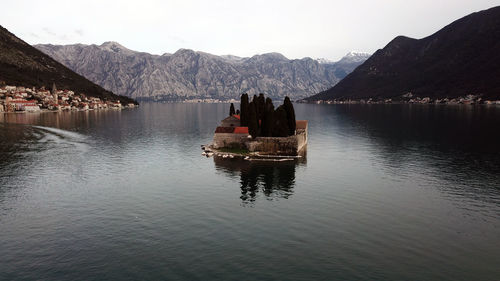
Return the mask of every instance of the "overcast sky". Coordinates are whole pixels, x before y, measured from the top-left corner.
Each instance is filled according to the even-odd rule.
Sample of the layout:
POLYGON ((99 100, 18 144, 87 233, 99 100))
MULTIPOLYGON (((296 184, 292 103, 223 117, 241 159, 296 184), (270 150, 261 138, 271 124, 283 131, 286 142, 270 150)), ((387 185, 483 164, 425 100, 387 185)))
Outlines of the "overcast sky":
POLYGON ((77 0, 43 1, 14 0, 2 5, 0 24, 30 44, 42 43, 63 44, 81 43, 88 44, 100 44, 106 41, 116 41, 130 49, 157 54, 172 53, 182 47, 221 55, 228 54, 247 56, 269 52, 279 52, 290 58, 310 57, 337 60, 351 50, 373 53, 398 35, 420 38, 430 35, 449 23, 470 13, 500 5, 500 0, 421 0, 417 1, 393 0, 362 0, 338 1, 330 0, 276 1, 272 0, 220 1, 215 0, 199 1, 159 1, 149 0, 131 1, 77 0))

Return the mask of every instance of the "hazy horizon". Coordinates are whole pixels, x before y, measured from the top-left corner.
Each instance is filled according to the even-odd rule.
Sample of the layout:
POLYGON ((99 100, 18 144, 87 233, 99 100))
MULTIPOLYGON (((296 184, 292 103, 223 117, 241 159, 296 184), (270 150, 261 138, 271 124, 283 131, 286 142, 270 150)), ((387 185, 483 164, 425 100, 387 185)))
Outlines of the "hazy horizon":
POLYGON ((284 4, 277 1, 238 2, 230 1, 219 1, 215 3, 206 3, 202 1, 141 1, 140 5, 133 1, 101 3, 97 1, 74 2, 54 1, 43 3, 25 0, 9 4, 4 10, 2 25, 17 36, 31 44, 101 44, 108 41, 114 41, 131 50, 156 54, 172 53, 183 48, 219 55, 233 55, 241 57, 250 57, 257 54, 278 52, 290 59, 307 57, 328 59, 334 61, 338 60, 350 51, 373 53, 384 46, 396 36, 402 35, 414 38, 422 38, 430 35, 454 21, 471 13, 499 5, 500 1, 483 0, 471 2, 445 0, 438 3, 428 0, 411 3, 392 0, 364 1, 291 1, 284 4))

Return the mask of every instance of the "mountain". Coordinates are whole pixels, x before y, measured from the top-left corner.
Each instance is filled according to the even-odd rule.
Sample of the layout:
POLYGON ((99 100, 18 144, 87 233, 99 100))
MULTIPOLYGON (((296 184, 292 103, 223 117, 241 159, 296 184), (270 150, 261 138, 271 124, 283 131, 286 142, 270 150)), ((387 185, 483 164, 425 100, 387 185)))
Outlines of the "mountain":
POLYGON ((310 58, 290 60, 278 53, 269 53, 245 58, 229 55, 219 56, 187 49, 181 49, 173 54, 154 55, 130 50, 115 42, 107 42, 100 45, 36 45, 35 47, 77 72, 105 88, 117 93, 141 100, 178 100, 202 98, 210 98, 226 100, 239 98, 241 93, 246 92, 250 94, 266 93, 270 97, 280 99, 287 95, 294 99, 299 99, 329 88, 334 85, 340 80, 335 74, 336 69, 329 65, 321 64, 310 58))
POLYGON ((42 86, 51 87, 54 81, 59 89, 70 89, 78 93, 84 93, 90 96, 113 100, 119 100, 123 103, 136 102, 127 97, 122 96, 118 96, 93 83, 30 45, 20 39, 6 29, 0 26, 0 81, 4 82, 8 85, 12 85, 30 87, 40 87, 42 86))
POLYGON ((479 95, 487 99, 500 99, 500 7, 495 7, 490 9, 471 14, 458 20, 429 36, 419 40, 401 36, 395 38, 386 46, 374 54, 345 78, 332 88, 306 99, 310 101, 319 100, 334 100, 372 98, 376 99, 395 98, 410 93, 417 97, 444 98, 454 98, 470 94, 479 95))
POLYGON ((356 68, 364 62, 371 56, 369 53, 359 52, 350 52, 340 60, 335 62, 325 59, 316 59, 319 63, 324 65, 328 70, 333 72, 336 77, 340 79, 340 80, 344 78, 356 68))

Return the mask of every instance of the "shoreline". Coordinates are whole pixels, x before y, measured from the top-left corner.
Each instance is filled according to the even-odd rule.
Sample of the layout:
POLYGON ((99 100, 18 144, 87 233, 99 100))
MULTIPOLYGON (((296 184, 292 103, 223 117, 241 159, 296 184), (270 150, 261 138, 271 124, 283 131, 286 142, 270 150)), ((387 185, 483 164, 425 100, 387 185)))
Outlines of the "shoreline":
POLYGON ((292 161, 303 158, 305 156, 300 154, 304 152, 302 149, 298 155, 280 155, 264 154, 260 154, 258 151, 254 152, 250 152, 250 151, 242 153, 238 152, 223 151, 216 149, 211 145, 201 145, 202 152, 201 155, 208 158, 213 157, 217 157, 235 159, 240 159, 250 161, 271 161, 275 162, 292 161))
POLYGON ((308 101, 304 101, 300 100, 295 103, 312 104, 325 104, 329 105, 348 104, 369 104, 367 105, 376 104, 382 104, 387 105, 394 104, 398 105, 402 104, 415 105, 455 105, 478 106, 484 105, 491 106, 500 106, 500 100, 474 101, 464 100, 466 101, 417 101, 372 101, 354 100, 340 101, 328 100, 308 101))
POLYGON ((308 104, 312 104, 335 105, 429 105, 444 106, 448 105, 455 106, 500 106, 500 103, 421 103, 415 102, 417 103, 401 102, 392 102, 388 103, 382 102, 336 102, 320 101, 316 101, 314 102, 299 102, 297 103, 308 104))
MULTIPOLYGON (((416 105, 456 105, 479 106, 483 105, 492 106, 500 106, 500 103, 486 103, 482 102, 478 103, 461 103, 457 102, 453 103, 441 103, 429 102, 425 103, 415 102, 395 102, 397 101, 389 102, 372 102, 350 101, 344 101, 346 102, 338 101, 334 102, 330 101, 315 101, 305 102, 300 100, 296 100, 291 103, 300 104, 322 104, 329 105, 362 104, 377 104, 392 105, 390 104, 399 105, 403 104, 416 105)), ((229 103, 239 104, 239 101, 204 101, 200 102, 182 101, 142 101, 143 104, 231 104, 229 103)))
POLYGON ((46 113, 52 113, 73 112, 78 112, 99 111, 106 111, 110 110, 117 111, 121 111, 127 109, 132 109, 138 107, 136 106, 137 107, 111 108, 92 109, 88 109, 62 110, 57 110, 41 109, 37 111, 16 111, 12 112, 10 111, 8 112, 4 111, 0 112, 0 113, 7 114, 25 114, 46 113))

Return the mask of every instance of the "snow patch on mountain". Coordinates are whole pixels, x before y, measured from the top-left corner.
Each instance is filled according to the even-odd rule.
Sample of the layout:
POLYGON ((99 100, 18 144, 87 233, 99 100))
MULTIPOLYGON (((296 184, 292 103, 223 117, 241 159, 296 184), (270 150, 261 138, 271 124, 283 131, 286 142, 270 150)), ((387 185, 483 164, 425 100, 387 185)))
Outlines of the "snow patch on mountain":
POLYGON ((364 61, 367 59, 372 55, 370 54, 365 52, 361 52, 351 51, 343 57, 340 61, 345 60, 343 61, 360 62, 364 61))
POLYGON ((315 59, 318 63, 322 64, 326 64, 347 63, 358 63, 363 62, 371 56, 371 54, 366 52, 364 52, 350 51, 350 52, 340 59, 340 60, 336 61, 325 58, 319 58, 315 59))

